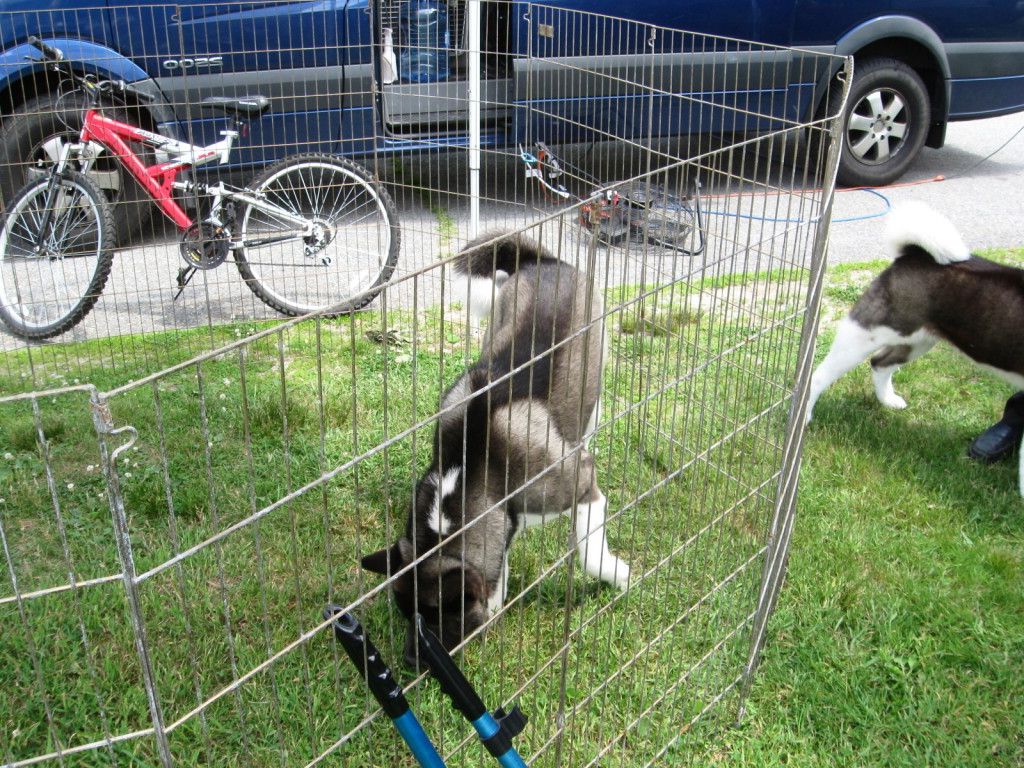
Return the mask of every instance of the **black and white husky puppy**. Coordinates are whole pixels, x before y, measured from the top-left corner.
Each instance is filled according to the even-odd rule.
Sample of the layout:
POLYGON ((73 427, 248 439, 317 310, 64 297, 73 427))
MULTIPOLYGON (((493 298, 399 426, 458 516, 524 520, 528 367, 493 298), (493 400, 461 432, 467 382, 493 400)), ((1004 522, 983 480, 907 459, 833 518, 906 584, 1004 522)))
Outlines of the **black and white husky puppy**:
MULTIPOLYGON (((924 355, 940 340, 945 340, 984 368, 989 369, 1019 389, 1024 389, 1024 270, 997 264, 972 254, 947 218, 919 202, 899 206, 888 216, 886 240, 894 262, 873 281, 838 328, 831 349, 812 376, 807 414, 809 422, 816 400, 834 381, 870 357, 875 394, 883 406, 905 408, 907 402, 893 391, 892 376, 902 365, 924 355)), ((1024 451, 1021 452, 1021 494, 1024 495, 1024 451)))
MULTIPOLYGON (((417 611, 449 650, 482 625, 503 605, 508 590, 508 551, 516 534, 526 527, 567 515, 572 518, 579 557, 586 573, 625 590, 630 568, 609 550, 605 533, 606 499, 598 486, 587 438, 596 426, 605 348, 602 298, 584 274, 527 238, 518 235, 490 236, 472 241, 456 261, 455 271, 469 280, 472 307, 490 318, 479 358, 442 397, 430 466, 417 484, 404 534, 392 546, 361 558, 363 568, 387 576, 398 574, 391 584, 397 605, 410 621, 417 611)), ((410 622, 405 649, 406 662, 415 664, 415 630, 410 622)))

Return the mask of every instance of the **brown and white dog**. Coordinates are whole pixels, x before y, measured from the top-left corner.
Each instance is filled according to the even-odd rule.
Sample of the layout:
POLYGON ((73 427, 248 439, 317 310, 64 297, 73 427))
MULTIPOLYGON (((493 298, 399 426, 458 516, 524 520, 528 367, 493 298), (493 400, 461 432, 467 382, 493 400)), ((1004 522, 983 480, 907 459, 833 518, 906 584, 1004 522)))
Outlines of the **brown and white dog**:
MULTIPOLYGON (((971 254, 953 225, 945 217, 919 202, 896 207, 888 217, 886 240, 894 262, 874 280, 838 327, 831 349, 812 377, 806 419, 810 422, 815 402, 832 383, 870 357, 875 394, 882 405, 900 409, 908 404, 893 390, 892 375, 903 365, 925 354, 941 339, 1019 389, 1024 389, 1024 270, 1001 265, 971 254)), ((1021 492, 1024 496, 1024 453, 1022 449, 1019 482, 1021 492)))
POLYGON ((489 236, 471 242, 454 268, 470 281, 470 302, 476 312, 486 311, 491 320, 478 359, 443 396, 435 431, 432 462, 416 486, 404 533, 392 546, 361 558, 364 569, 394 578, 392 588, 396 604, 410 622, 405 649, 406 662, 416 664, 414 615, 418 612, 448 650, 486 622, 505 602, 508 586, 508 551, 514 538, 523 528, 565 515, 572 517, 579 558, 587 573, 624 590, 629 582, 629 566, 609 551, 605 530, 606 500, 597 483, 593 459, 585 443, 596 426, 604 351, 603 302, 584 274, 529 239, 517 235, 489 236))

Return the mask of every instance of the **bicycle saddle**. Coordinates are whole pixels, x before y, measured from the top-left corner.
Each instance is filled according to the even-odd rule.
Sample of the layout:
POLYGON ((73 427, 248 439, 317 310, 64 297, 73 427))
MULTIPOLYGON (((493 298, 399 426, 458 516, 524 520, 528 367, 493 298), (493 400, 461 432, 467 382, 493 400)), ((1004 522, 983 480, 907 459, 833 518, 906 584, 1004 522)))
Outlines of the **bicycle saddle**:
POLYGON ((270 102, 268 98, 263 96, 247 96, 242 98, 210 97, 204 98, 201 103, 201 107, 217 110, 239 118, 256 118, 267 112, 270 108, 270 102))

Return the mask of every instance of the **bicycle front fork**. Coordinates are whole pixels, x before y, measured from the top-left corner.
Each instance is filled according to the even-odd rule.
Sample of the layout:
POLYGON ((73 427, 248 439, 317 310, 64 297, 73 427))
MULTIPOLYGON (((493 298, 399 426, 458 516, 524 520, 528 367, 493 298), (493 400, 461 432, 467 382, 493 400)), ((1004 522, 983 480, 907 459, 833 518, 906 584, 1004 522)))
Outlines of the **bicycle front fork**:
POLYGON ((47 185, 44 209, 36 237, 35 247, 37 254, 43 254, 46 249, 45 244, 52 220, 56 212, 65 205, 66 192, 61 188, 60 183, 63 179, 73 151, 81 153, 82 145, 77 143, 65 142, 60 147, 57 161, 51 170, 47 185))

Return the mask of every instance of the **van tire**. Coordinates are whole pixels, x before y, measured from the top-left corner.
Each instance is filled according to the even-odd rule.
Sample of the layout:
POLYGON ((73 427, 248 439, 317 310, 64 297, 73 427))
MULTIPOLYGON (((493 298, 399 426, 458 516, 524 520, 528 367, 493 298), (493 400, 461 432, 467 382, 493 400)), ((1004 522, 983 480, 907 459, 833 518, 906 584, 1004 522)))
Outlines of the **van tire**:
MULTIPOLYGON (((883 186, 894 182, 906 172, 925 142, 931 119, 931 106, 926 86, 917 72, 901 61, 890 58, 871 58, 855 62, 854 76, 843 117, 842 146, 838 171, 838 182, 844 186, 865 187, 883 186)), ((831 94, 828 115, 838 111, 842 95, 841 88, 831 94)))

